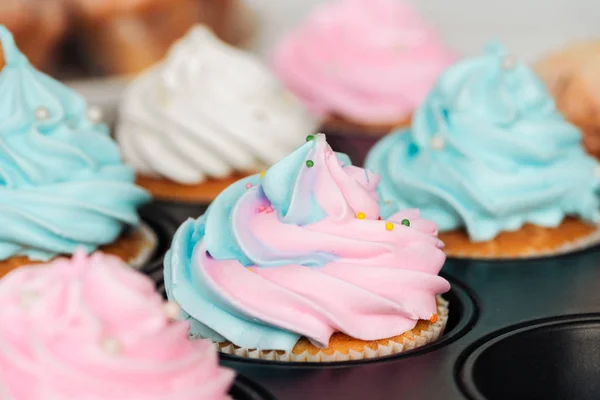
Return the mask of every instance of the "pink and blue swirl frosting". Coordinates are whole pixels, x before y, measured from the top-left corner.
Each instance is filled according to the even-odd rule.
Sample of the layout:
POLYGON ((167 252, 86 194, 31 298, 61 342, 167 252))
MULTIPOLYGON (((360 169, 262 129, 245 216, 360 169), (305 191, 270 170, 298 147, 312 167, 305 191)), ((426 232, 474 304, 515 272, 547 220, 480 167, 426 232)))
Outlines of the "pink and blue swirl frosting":
POLYGON ((449 289, 449 283, 438 275, 445 259, 435 224, 420 218, 418 210, 406 210, 381 221, 376 188, 380 178, 369 171, 350 165, 347 156, 332 152, 323 134, 309 138, 304 145, 260 175, 241 180, 226 189, 199 219, 186 221, 178 230, 165 260, 165 280, 168 296, 180 305, 186 317, 192 321, 192 334, 218 341, 228 340, 241 347, 290 351, 302 335, 321 347, 327 346, 330 336, 338 330, 361 340, 381 339, 401 334, 413 328, 419 319, 429 319, 436 311, 435 296, 449 289))
POLYGON ((134 184, 134 172, 122 163, 118 147, 109 136, 107 126, 87 117, 88 108, 83 98, 59 82, 36 70, 16 47, 12 36, 5 27, 0 26, 0 38, 6 63, 0 74, 0 261, 16 255, 25 255, 34 260, 47 260, 59 254, 71 254, 80 246, 89 252, 100 246, 114 241, 126 226, 139 224, 136 208, 148 200, 148 195, 134 184))
POLYGON ((481 56, 459 62, 445 72, 415 115, 411 127, 382 139, 369 154, 365 165, 383 177, 378 189, 384 209, 383 217, 405 207, 419 207, 425 217, 436 222, 442 232, 465 227, 472 241, 486 241, 503 231, 514 231, 526 223, 547 227, 558 226, 567 215, 577 216, 592 223, 600 222, 600 201, 598 195, 600 177, 598 163, 584 152, 579 130, 563 118, 543 84, 530 68, 506 53, 502 46, 492 42, 481 56))

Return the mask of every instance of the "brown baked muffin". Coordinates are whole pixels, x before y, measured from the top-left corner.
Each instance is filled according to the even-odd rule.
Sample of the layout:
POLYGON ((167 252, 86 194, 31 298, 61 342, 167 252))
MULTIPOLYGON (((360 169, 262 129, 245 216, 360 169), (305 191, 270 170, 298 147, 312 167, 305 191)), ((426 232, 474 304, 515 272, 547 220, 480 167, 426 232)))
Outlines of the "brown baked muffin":
POLYGON ((88 0, 68 0, 72 4, 74 19, 82 33, 86 51, 90 53, 94 62, 107 74, 132 74, 140 71, 162 59, 173 42, 180 38, 194 25, 202 22, 212 27, 217 33, 221 33, 228 11, 230 0, 108 0, 104 1, 88 0))
POLYGON ((587 151, 596 158, 600 160, 600 41, 586 41, 572 44, 547 56, 537 63, 536 70, 544 80, 555 99, 558 108, 570 122, 576 125, 583 131, 584 145, 587 151))
POLYGON ((35 1, 15 0, 0 0, 0 24, 5 25, 13 34, 17 44, 33 65, 41 69, 48 69, 58 46, 67 32, 67 13, 63 0, 39 0, 35 1))

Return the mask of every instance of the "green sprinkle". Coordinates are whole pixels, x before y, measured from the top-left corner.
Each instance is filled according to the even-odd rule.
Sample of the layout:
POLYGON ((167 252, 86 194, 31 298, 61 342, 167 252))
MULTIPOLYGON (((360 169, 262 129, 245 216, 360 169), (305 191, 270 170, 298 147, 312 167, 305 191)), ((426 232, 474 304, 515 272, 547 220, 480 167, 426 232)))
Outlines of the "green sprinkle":
POLYGON ((307 143, 309 141, 315 140, 313 139, 315 138, 314 135, 308 135, 306 138, 307 143))
POLYGON ((312 160, 308 160, 306 161, 306 165, 308 168, 312 168, 314 166, 314 162, 312 160))
POLYGON ((407 219, 403 219, 401 222, 402 225, 406 226, 410 226, 410 221, 407 219))

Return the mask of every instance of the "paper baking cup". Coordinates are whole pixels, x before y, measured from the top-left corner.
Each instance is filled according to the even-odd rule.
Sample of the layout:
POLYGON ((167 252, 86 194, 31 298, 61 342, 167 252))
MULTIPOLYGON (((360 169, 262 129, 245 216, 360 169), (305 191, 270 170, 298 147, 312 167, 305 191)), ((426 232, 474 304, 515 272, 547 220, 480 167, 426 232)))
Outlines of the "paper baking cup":
POLYGON ((139 253, 132 257, 127 260, 127 263, 134 268, 139 270, 146 264, 150 261, 158 245, 158 238, 155 232, 146 224, 142 222, 138 228, 144 239, 144 243, 139 252, 139 253))
POLYGON ((387 346, 379 345, 377 349, 372 349, 366 346, 363 351, 356 351, 351 348, 347 354, 337 351, 332 354, 326 354, 322 351, 315 354, 311 354, 307 351, 300 354, 295 354, 291 352, 268 350, 262 350, 239 348, 232 345, 221 347, 219 343, 215 343, 216 348, 223 353, 253 359, 280 361, 303 362, 331 362, 370 359, 401 353, 432 343, 438 340, 443 334, 448 320, 449 308, 448 309, 449 302, 444 299, 440 296, 437 296, 438 308, 437 306, 438 319, 435 324, 431 324, 426 330, 423 330, 419 333, 413 332, 414 338, 410 339, 404 338, 402 342, 390 342, 387 346))
POLYGON ((459 259, 474 259, 497 260, 506 260, 529 259, 551 257, 576 252, 590 248, 600 244, 600 224, 594 232, 588 235, 563 244, 553 249, 531 251, 526 253, 518 254, 492 254, 468 252, 470 253, 451 252, 445 251, 448 257, 459 259))

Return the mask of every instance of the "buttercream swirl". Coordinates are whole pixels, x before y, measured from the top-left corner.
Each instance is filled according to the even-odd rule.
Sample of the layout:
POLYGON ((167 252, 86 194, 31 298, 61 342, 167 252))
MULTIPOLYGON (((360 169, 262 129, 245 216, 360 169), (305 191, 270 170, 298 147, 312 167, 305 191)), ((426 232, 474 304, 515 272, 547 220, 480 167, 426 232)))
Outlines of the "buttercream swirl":
POLYGON ((414 10, 408 5, 396 0, 334 0, 317 7, 304 23, 286 36, 274 53, 274 68, 285 84, 304 101, 314 113, 320 116, 339 115, 354 121, 383 124, 398 122, 411 114, 424 98, 440 73, 454 60, 455 56, 440 43, 434 31, 422 21, 414 10))
POLYGON ((554 103, 542 83, 528 67, 507 54, 499 44, 488 45, 482 56, 460 62, 448 69, 416 113, 411 127, 384 138, 371 150, 366 163, 367 167, 383 175, 379 190, 382 201, 391 202, 383 212, 384 216, 404 207, 419 207, 425 217, 437 222, 442 232, 465 226, 472 241, 490 240, 500 232, 518 230, 525 222, 547 227, 558 226, 566 215, 578 216, 592 222, 600 222, 598 191, 600 184, 597 162, 585 154, 581 144, 581 133, 555 110, 554 103))
POLYGON ((72 254, 79 245, 90 252, 98 246, 112 242, 119 236, 125 225, 138 225, 136 207, 149 198, 145 192, 133 185, 134 175, 131 169, 122 164, 118 148, 108 135, 107 126, 88 119, 86 101, 70 89, 33 68, 15 46, 12 35, 1 25, 0 33, 6 65, 0 73, 0 261, 15 255, 25 255, 32 259, 46 260, 58 254, 72 254))
POLYGON ((338 330, 361 340, 381 339, 404 333, 413 328, 419 319, 429 319, 436 310, 435 295, 449 290, 449 283, 437 275, 445 260, 435 224, 420 218, 418 210, 409 210, 396 214, 385 221, 379 219, 379 208, 375 188, 379 180, 377 175, 349 164, 347 156, 334 153, 326 142, 324 135, 319 134, 268 170, 263 177, 256 175, 233 184, 216 199, 201 218, 185 222, 177 232, 165 260, 165 279, 168 296, 180 305, 192 322, 192 334, 210 338, 215 341, 228 340, 241 347, 262 349, 291 350, 301 335, 310 338, 317 346, 327 346, 331 334, 338 330), (404 218, 410 220, 410 227, 401 223, 404 218))
POLYGON ((223 43, 205 26, 197 26, 190 31, 187 36, 175 44, 164 62, 145 73, 133 82, 126 92, 121 107, 120 120, 117 130, 117 138, 123 150, 125 159, 141 174, 159 176, 183 184, 197 184, 208 178, 224 178, 237 171, 254 172, 281 159, 300 144, 306 135, 314 132, 317 122, 308 114, 300 101, 286 91, 274 75, 253 55, 223 43))
POLYGON ((0 399, 32 400, 111 399, 149 400, 156 399, 193 400, 225 400, 233 378, 233 372, 219 367, 217 353, 210 341, 188 341, 189 323, 172 321, 173 308, 165 306, 161 298, 155 291, 152 280, 129 268, 116 257, 95 253, 89 258, 82 252, 77 252, 72 260, 60 258, 42 267, 26 267, 18 269, 0 281, 0 399))

